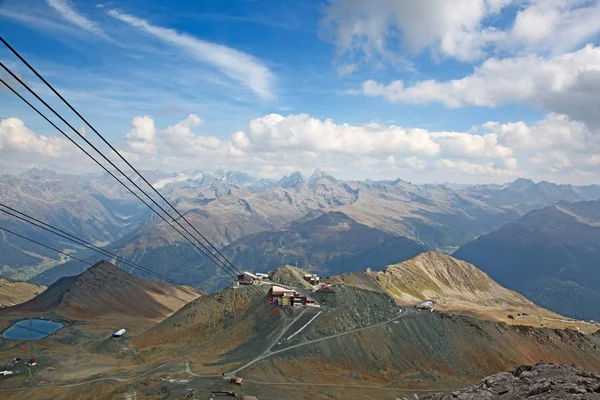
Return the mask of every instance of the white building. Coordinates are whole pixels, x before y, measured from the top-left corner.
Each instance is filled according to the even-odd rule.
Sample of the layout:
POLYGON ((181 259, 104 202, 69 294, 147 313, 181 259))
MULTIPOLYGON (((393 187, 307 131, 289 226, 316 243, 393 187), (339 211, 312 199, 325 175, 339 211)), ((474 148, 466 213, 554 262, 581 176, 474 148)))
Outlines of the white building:
POLYGON ((111 335, 114 336, 112 337, 118 338, 124 335, 126 331, 126 329, 121 329, 111 335))
POLYGON ((433 301, 429 300, 425 301, 418 306, 418 308, 425 309, 427 309, 433 311, 435 305, 433 301))

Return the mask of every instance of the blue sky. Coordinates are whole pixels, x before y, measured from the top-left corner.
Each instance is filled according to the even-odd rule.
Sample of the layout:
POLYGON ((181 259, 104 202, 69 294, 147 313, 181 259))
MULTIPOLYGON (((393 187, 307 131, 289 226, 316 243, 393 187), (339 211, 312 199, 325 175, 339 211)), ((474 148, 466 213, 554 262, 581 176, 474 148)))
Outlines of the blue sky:
MULTIPOLYGON (((506 181, 520 176, 576 183, 596 182, 600 159, 593 91, 599 83, 597 1, 458 0, 452 5, 436 0, 418 2, 339 0, 290 2, 270 0, 184 1, 163 2, 139 1, 90 2, 61 0, 7 0, 0 5, 1 34, 139 166, 172 171, 221 168, 246 170, 262 176, 279 176, 294 170, 325 169, 342 178, 406 178, 417 181, 453 180, 463 182, 506 181)), ((55 131, 3 89, 0 93, 0 151, 7 154, 0 166, 6 173, 33 166, 68 169, 63 161, 67 155, 76 157, 58 137, 50 148, 41 136, 54 140, 55 131)), ((1 50, 0 59, 44 94, 49 94, 6 49, 1 50)))

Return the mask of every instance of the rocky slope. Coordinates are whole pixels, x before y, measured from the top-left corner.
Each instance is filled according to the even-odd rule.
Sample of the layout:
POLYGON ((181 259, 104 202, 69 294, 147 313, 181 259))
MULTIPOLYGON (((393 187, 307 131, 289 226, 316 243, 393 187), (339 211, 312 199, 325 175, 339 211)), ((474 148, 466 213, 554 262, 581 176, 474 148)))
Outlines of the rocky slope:
POLYGON ((483 379, 481 383, 465 389, 454 391, 450 394, 435 394, 422 397, 415 395, 411 399, 432 400, 471 400, 490 399, 517 400, 527 398, 542 399, 546 400, 555 399, 600 399, 600 375, 577 367, 551 363, 540 362, 534 365, 520 365, 508 372, 502 372, 483 379))
POLYGON ((600 260, 600 201, 569 203, 564 202, 543 209, 530 212, 517 222, 507 225, 492 233, 483 236, 461 247, 454 255, 458 258, 472 262, 504 286, 519 291, 537 303, 552 310, 568 316, 596 320, 600 319, 600 271, 597 267, 600 260))
POLYGON ((329 281, 360 287, 371 290, 382 291, 391 295, 401 304, 416 305, 426 300, 434 300, 437 309, 471 315, 514 323, 520 323, 537 326, 569 326, 573 329, 581 325, 585 330, 593 327, 579 324, 569 325, 565 318, 538 306, 523 296, 500 285, 479 269, 471 264, 440 253, 427 252, 401 263, 389 266, 378 272, 371 269, 359 274, 347 274, 331 277, 329 281), (507 318, 509 314, 519 317, 514 321, 507 318), (527 314, 526 318, 517 316, 523 313, 527 314))
POLYGON ((43 292, 27 302, 2 310, 0 314, 7 315, 30 313, 52 313, 68 318, 80 320, 93 321, 98 317, 109 316, 120 316, 134 319, 139 318, 160 321, 189 302, 199 297, 201 293, 192 288, 144 279, 134 276, 107 262, 100 262, 79 275, 75 276, 62 278, 50 286, 43 292))
POLYGON ((0 276, 0 308, 8 307, 23 303, 29 300, 44 291, 46 288, 45 286, 33 284, 25 282, 15 281, 0 276))

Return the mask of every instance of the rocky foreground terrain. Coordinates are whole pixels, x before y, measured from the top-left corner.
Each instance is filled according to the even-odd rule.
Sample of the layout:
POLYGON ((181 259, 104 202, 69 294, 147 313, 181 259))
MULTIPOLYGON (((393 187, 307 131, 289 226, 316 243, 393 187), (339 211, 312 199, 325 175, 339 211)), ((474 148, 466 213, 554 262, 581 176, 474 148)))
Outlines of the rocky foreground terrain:
POLYGON ((577 367, 559 364, 540 362, 534 365, 521 365, 508 372, 502 372, 485 378, 479 384, 447 394, 434 394, 421 397, 414 395, 408 399, 433 400, 479 400, 492 399, 513 400, 530 398, 535 399, 600 399, 600 375, 577 367))

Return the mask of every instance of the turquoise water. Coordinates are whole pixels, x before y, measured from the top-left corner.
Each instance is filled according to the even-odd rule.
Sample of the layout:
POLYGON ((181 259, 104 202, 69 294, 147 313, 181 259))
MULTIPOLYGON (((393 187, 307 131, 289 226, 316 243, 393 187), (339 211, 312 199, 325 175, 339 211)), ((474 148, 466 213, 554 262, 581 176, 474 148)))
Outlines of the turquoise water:
POLYGON ((62 328, 63 324, 56 322, 45 320, 33 319, 31 320, 23 320, 16 323, 5 331, 2 336, 7 339, 22 340, 30 340, 28 339, 36 340, 44 338, 62 328))

